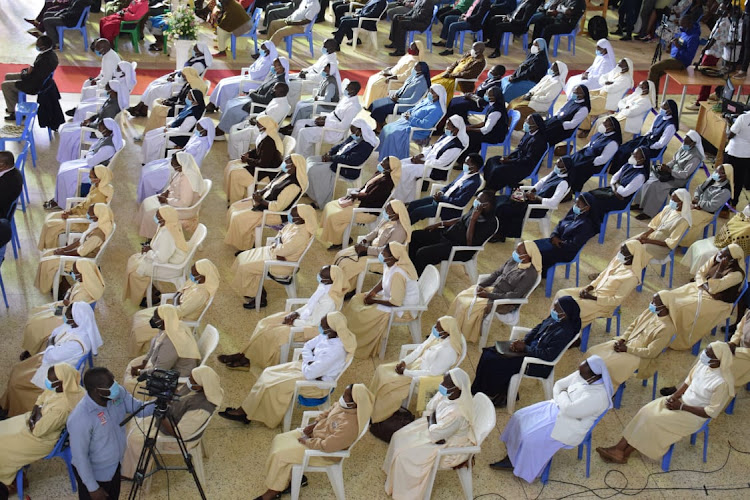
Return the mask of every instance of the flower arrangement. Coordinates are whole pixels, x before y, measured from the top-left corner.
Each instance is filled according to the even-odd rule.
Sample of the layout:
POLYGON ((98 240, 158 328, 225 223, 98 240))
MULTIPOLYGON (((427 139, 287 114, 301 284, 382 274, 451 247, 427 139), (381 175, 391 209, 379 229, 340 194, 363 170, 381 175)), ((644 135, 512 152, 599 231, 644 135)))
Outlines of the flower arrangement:
POLYGON ((190 40, 196 40, 200 23, 200 19, 195 15, 193 9, 186 5, 180 5, 172 11, 166 14, 167 22, 166 34, 169 42, 177 39, 190 40))

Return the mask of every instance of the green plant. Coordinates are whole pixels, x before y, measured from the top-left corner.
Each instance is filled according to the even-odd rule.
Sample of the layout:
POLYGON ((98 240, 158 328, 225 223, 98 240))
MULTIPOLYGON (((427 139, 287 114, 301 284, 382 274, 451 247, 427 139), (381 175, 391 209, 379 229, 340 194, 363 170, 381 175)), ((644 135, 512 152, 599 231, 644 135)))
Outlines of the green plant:
POLYGON ((167 25, 166 32, 168 40, 172 41, 176 39, 191 40, 196 40, 200 23, 200 19, 195 15, 193 9, 186 5, 180 5, 173 11, 166 14, 167 20, 167 25))

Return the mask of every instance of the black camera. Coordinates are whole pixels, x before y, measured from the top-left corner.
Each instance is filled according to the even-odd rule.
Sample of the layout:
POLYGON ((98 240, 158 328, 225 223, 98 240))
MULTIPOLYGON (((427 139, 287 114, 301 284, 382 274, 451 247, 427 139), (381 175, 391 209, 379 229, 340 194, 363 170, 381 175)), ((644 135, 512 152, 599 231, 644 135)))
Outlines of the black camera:
POLYGON ((155 369, 146 376, 146 381, 145 388, 149 396, 168 401, 175 399, 175 395, 178 384, 179 372, 173 370, 155 369))

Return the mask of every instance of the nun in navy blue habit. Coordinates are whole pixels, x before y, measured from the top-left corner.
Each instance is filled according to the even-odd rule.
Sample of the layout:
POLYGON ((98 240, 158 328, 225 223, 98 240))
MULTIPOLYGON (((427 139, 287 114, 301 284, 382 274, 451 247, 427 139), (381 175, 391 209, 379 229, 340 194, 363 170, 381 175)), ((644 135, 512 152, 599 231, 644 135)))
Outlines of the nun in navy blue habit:
POLYGON ((531 174, 541 158, 547 150, 546 131, 545 120, 537 113, 533 113, 527 119, 523 126, 525 134, 513 152, 507 156, 496 156, 489 158, 486 162, 484 170, 484 176, 486 183, 486 188, 495 191, 500 190, 507 186, 517 186, 520 182, 531 174))
POLYGON ((572 167, 569 171, 569 182, 574 193, 580 192, 587 181, 595 174, 600 172, 609 159, 613 157, 622 142, 622 137, 620 123, 612 115, 603 120, 604 133, 598 131, 591 138, 590 142, 571 156, 572 167))
POLYGON ((610 186, 596 189, 590 192, 595 198, 592 207, 600 214, 624 209, 649 176, 650 170, 649 153, 647 147, 643 146, 635 150, 626 163, 615 173, 610 182, 610 186))
POLYGON ((571 137, 578 126, 589 114, 591 107, 589 93, 589 89, 583 85, 579 85, 574 90, 574 94, 554 116, 546 121, 546 129, 547 143, 553 147, 557 144, 571 137))
POLYGON ((509 125, 509 119, 502 91, 499 87, 492 87, 485 95, 489 101, 489 105, 484 110, 485 117, 482 123, 468 125, 466 129, 469 139, 469 145, 459 158, 460 163, 470 154, 480 152, 483 143, 496 144, 503 142, 507 134, 509 125))

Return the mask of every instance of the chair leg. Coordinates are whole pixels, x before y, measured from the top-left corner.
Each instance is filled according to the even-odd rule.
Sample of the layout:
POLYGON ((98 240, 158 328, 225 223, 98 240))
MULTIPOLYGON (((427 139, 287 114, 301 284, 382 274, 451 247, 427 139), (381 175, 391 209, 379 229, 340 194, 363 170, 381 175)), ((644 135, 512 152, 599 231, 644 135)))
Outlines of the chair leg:
POLYGON ((621 383, 616 392, 614 398, 613 405, 615 409, 619 409, 620 408, 622 399, 626 385, 624 381, 623 383, 621 383))
POLYGON ((663 456, 662 461, 661 467, 664 472, 668 472, 669 470, 672 455, 674 448, 674 444, 672 444, 669 449, 667 453, 663 456))
POLYGON ((581 337, 580 351, 584 353, 587 351, 587 347, 591 328, 591 324, 589 324, 582 330, 581 337))
POLYGON ((549 479, 549 477, 551 466, 552 459, 551 458, 545 467, 541 476, 540 481, 543 485, 546 485, 549 479))
MULTIPOLYGON (((656 392, 658 377, 658 371, 654 373, 652 383, 652 401, 655 400, 656 392)), ((646 381, 645 379, 644 382, 646 381)))
POLYGON ((342 464, 340 461, 339 463, 326 469, 327 474, 333 490, 337 500, 345 500, 345 487, 343 475, 342 464))
POLYGON ((552 266, 552 267, 548 269, 546 278, 545 289, 545 297, 549 298, 551 295, 555 271, 556 266, 552 266))

